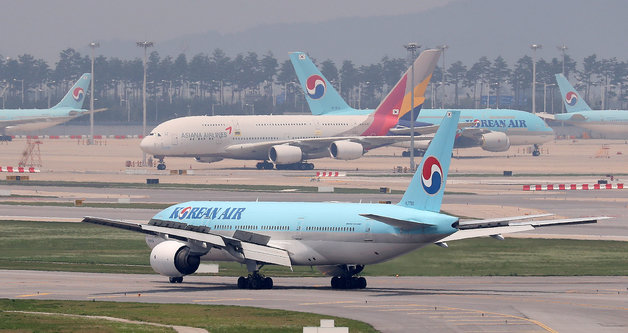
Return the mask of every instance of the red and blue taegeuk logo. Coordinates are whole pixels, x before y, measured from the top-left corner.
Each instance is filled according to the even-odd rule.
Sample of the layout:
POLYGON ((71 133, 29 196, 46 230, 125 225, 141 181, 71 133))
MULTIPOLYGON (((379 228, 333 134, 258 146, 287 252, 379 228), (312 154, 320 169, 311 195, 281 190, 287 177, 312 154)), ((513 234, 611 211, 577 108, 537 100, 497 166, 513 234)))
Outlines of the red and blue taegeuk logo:
POLYGON ((81 101, 84 96, 84 89, 80 87, 78 87, 74 89, 72 93, 72 96, 75 101, 81 101))
POLYGON ((306 83, 306 90, 309 97, 313 99, 320 99, 325 93, 326 89, 326 85, 325 81, 321 76, 314 74, 307 78, 306 83))
POLYGON ((426 193, 430 195, 434 195, 439 192, 442 185, 443 177, 443 173, 441 165, 438 159, 434 156, 430 156, 426 158, 426 159, 422 169, 421 176, 421 182, 422 186, 426 193))
POLYGON ((574 106, 577 103, 578 99, 577 94, 573 91, 571 91, 566 94, 565 99, 566 103, 570 106, 574 106))

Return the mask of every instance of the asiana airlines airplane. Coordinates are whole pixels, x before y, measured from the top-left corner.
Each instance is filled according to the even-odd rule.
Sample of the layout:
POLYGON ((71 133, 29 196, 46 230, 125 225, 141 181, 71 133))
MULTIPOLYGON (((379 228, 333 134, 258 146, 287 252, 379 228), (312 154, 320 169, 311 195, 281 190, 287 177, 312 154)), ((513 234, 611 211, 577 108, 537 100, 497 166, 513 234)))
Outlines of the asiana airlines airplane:
MULTIPOLYGON (((140 146, 143 151, 159 159, 158 169, 162 170, 166 168, 164 157, 192 157, 201 162, 211 163, 224 159, 261 160, 257 165, 257 169, 296 169, 307 170, 315 168, 309 160, 327 157, 345 160, 358 159, 368 150, 397 142, 410 141, 409 136, 388 136, 389 129, 397 124, 403 101, 407 100, 411 94, 410 74, 408 70, 379 105, 377 109, 371 112, 347 115, 266 115, 248 116, 199 116, 185 117, 169 120, 157 126, 141 141, 140 146)), ((424 82, 430 78, 440 55, 440 50, 426 50, 414 61, 414 77, 417 82, 424 82)), ((317 94, 326 94, 325 87, 317 87, 317 94)), ((428 140, 432 137, 423 137, 416 140, 428 140)))
POLYGON ((266 265, 295 266, 316 266, 322 272, 331 276, 331 287, 339 289, 366 288, 367 280, 358 275, 366 265, 379 263, 431 244, 447 247, 446 242, 475 237, 490 236, 501 240, 502 234, 529 230, 547 225, 593 223, 605 217, 534 221, 530 219, 551 215, 547 214, 480 220, 461 221, 458 217, 440 212, 460 112, 447 112, 400 202, 396 204, 271 202, 192 201, 173 205, 158 213, 146 224, 95 217, 85 217, 83 222, 109 226, 146 234, 147 245, 151 247, 150 264, 156 272, 169 277, 170 283, 181 283, 184 276, 195 273, 202 260, 219 261, 233 261, 245 264, 250 275, 238 277, 237 288, 268 289, 273 288, 273 279, 260 273, 260 269, 266 265))

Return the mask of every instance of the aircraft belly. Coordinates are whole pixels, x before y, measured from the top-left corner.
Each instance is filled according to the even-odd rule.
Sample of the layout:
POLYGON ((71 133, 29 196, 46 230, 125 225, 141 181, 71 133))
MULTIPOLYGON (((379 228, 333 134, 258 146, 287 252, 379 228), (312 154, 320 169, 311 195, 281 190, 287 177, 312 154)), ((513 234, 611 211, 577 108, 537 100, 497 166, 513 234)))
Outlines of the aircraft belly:
POLYGON ((553 133, 543 132, 519 131, 509 131, 505 133, 507 134, 511 145, 523 145, 542 144, 550 141, 554 139, 555 137, 553 133))

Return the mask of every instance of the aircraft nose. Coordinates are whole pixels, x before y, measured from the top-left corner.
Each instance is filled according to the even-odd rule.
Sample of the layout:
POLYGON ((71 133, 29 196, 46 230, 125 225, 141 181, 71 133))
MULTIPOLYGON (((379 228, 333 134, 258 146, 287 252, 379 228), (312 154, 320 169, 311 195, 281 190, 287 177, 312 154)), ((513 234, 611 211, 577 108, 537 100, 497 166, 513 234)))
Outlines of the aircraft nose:
POLYGON ((150 153, 151 148, 155 147, 154 146, 154 141, 152 137, 151 136, 147 136, 142 139, 140 143, 140 149, 145 152, 150 153))

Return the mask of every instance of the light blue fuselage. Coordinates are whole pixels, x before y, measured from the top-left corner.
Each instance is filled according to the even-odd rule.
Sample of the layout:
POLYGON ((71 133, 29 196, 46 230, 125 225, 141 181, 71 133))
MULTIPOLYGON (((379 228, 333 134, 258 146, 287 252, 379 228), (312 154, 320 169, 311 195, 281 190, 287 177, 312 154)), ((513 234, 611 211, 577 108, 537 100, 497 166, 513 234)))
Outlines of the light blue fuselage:
MULTIPOLYGON (((212 233, 233 237, 235 230, 245 231, 270 237, 269 245, 287 250, 293 265, 336 265, 350 263, 366 265, 381 262, 437 241, 457 231, 453 225, 459 218, 443 214, 409 208, 397 205, 341 203, 308 203, 240 202, 194 201, 174 205, 156 214, 152 220, 168 221, 211 228, 212 233), (375 214, 399 219, 433 224, 434 225, 407 231, 359 215, 362 214, 375 214)), ((237 260, 225 251, 212 248, 203 260, 237 260)))

